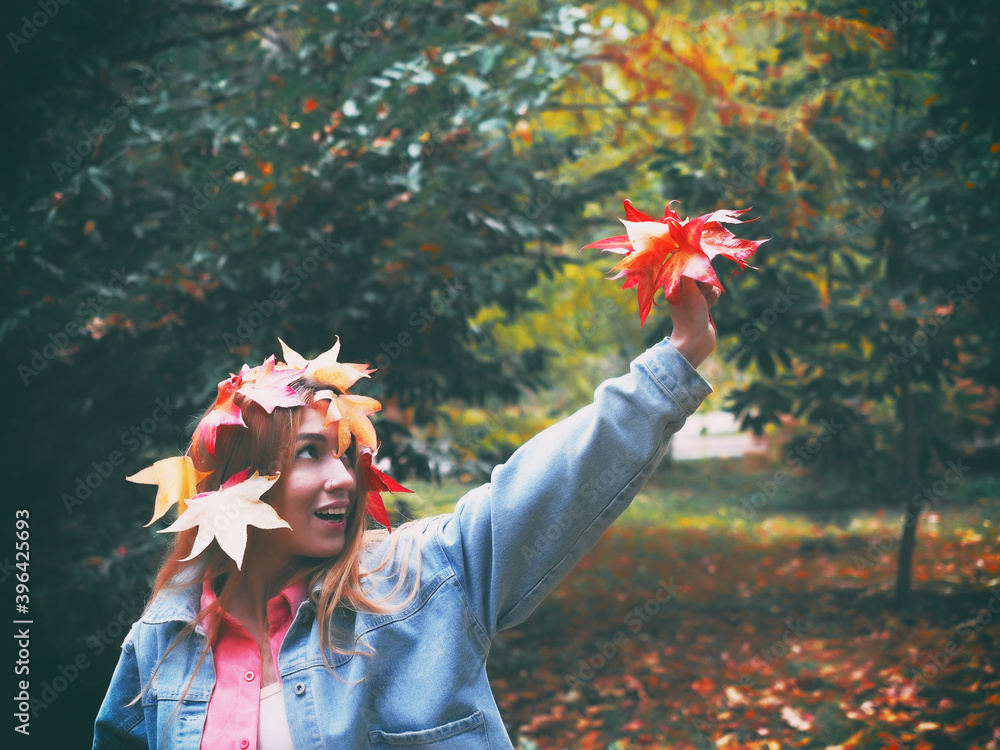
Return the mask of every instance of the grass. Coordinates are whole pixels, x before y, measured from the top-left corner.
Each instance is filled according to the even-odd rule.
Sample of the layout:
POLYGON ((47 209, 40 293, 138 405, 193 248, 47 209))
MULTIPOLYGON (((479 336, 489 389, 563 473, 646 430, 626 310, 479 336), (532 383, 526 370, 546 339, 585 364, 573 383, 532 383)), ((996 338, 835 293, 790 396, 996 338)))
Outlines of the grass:
MULTIPOLYGON (((625 525, 738 530, 757 525, 770 516, 781 516, 782 523, 796 525, 804 535, 815 533, 817 527, 834 534, 866 528, 876 521, 890 524, 895 516, 901 520, 901 503, 884 503, 872 497, 857 507, 835 508, 827 503, 820 505, 814 501, 815 485, 807 476, 779 488, 747 521, 747 505, 743 500, 760 491, 759 483, 771 480, 775 469, 765 466, 748 467, 743 459, 709 459, 697 461, 680 461, 660 467, 616 523, 625 525)), ((938 512, 939 531, 951 533, 959 527, 968 528, 970 524, 988 522, 986 528, 1000 524, 1000 475, 976 474, 968 476, 946 496, 948 512, 938 512)), ((459 499, 478 484, 464 483, 452 478, 437 484, 412 480, 406 484, 415 494, 395 496, 404 499, 415 518, 451 512, 459 499)), ((392 507, 392 498, 386 495, 387 507, 392 507)))
MULTIPOLYGON (((741 513, 742 502, 774 473, 768 466, 747 467, 740 460, 679 462, 659 470, 623 515, 524 623, 497 636, 487 665, 493 691, 515 743, 524 750, 559 748, 834 748, 935 750, 956 747, 995 750, 1000 732, 1000 619, 987 609, 993 587, 1000 586, 997 528, 1000 521, 1000 477, 970 474, 920 521, 914 565, 915 600, 909 609, 899 611, 892 604, 900 510, 869 501, 863 509, 815 508, 812 483, 803 478, 782 488, 753 514, 741 513), (653 600, 658 581, 670 579, 678 586, 678 595, 633 633, 627 613, 653 600), (617 634, 626 640, 606 661, 597 658, 617 634), (602 661, 590 676, 585 667, 602 661)), ((470 486, 450 481, 438 486, 416 484, 411 506, 419 516, 448 512, 470 486)))

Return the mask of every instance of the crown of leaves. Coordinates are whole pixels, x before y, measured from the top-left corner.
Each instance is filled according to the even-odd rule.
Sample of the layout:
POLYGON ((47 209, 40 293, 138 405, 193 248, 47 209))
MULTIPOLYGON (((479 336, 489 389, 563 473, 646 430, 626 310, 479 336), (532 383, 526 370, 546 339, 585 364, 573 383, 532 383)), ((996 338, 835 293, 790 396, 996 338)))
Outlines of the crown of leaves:
MULTIPOLYGON (((325 403, 324 426, 338 422, 338 438, 335 455, 341 457, 348 448, 353 435, 359 445, 371 449, 362 453, 360 461, 367 490, 367 514, 391 532, 391 525, 381 496, 382 492, 411 492, 374 466, 372 460, 378 449, 377 437, 369 417, 382 408, 376 399, 348 393, 349 388, 375 371, 362 364, 337 362, 341 345, 338 336, 334 346, 314 359, 307 360, 279 339, 285 361, 276 361, 273 354, 254 369, 245 364, 240 372, 220 382, 214 406, 200 421, 193 433, 189 452, 201 461, 204 455, 199 446, 216 458, 216 438, 220 426, 248 428, 236 399, 237 392, 271 414, 276 407, 293 408, 308 405, 289 384, 301 377, 327 387, 314 393, 313 405, 325 403)), ((262 476, 257 471, 250 477, 248 468, 232 476, 216 491, 197 493, 197 486, 212 473, 198 470, 190 454, 162 459, 126 479, 133 482, 157 486, 154 513, 146 527, 164 516, 175 504, 179 514, 173 523, 159 532, 175 532, 198 527, 198 533, 187 561, 200 554, 215 538, 223 549, 241 568, 247 540, 247 527, 251 525, 265 529, 290 527, 269 504, 259 499, 280 477, 280 472, 262 476), (218 523, 224 515, 226 523, 218 523)))

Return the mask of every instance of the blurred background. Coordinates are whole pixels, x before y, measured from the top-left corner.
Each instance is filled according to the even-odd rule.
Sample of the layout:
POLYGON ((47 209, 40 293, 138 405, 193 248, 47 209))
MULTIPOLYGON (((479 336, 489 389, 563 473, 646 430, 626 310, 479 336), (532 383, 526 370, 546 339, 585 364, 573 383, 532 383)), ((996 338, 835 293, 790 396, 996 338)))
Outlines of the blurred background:
POLYGON ((32 722, 19 747, 86 747, 127 627, 140 613, 167 539, 149 526, 154 492, 123 478, 183 447, 226 374, 280 352, 277 337, 309 357, 342 340, 342 361, 368 362, 379 371, 353 389, 384 403, 376 422, 387 471, 418 492, 385 500, 396 520, 444 512, 528 438, 591 400, 594 388, 671 331, 665 306, 639 327, 635 295, 604 277, 618 257, 578 248, 619 231, 624 198, 656 218, 669 199, 682 216, 753 206, 743 239, 771 237, 740 276, 725 258, 715 264, 727 291, 715 309, 720 346, 701 370, 716 390, 676 439, 666 462, 622 518, 527 622, 497 638, 487 667, 511 736, 520 748, 995 748, 1000 747, 998 394, 1000 159, 1000 8, 991 0, 835 2, 538 2, 191 0, 7 0, 1 13, 0 228, 4 304, 0 328, 7 461, 1 579, 5 608, 29 592, 32 722), (15 509, 29 510, 30 583, 18 590, 15 543, 15 509), (677 589, 662 608, 655 596, 667 580, 677 589))

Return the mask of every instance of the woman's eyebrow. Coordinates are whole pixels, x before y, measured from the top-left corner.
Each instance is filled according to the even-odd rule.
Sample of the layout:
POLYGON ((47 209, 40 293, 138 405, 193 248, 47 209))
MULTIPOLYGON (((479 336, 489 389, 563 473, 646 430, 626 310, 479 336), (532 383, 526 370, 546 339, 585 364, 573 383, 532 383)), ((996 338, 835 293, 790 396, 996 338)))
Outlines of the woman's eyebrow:
POLYGON ((322 434, 318 433, 302 433, 298 436, 297 441, 303 441, 305 440, 321 442, 326 442, 326 436, 322 434))

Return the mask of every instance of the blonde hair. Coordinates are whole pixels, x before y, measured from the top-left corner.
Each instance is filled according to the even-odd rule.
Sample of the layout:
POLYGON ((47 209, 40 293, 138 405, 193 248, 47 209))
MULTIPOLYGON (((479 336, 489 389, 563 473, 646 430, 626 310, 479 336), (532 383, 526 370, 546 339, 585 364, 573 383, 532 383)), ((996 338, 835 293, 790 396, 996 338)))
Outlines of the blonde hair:
MULTIPOLYGON (((358 451, 354 451, 356 480, 346 522, 344 549, 336 556, 299 569, 279 583, 283 587, 297 574, 305 575, 310 599, 316 607, 322 659, 327 669, 340 680, 327 657, 327 650, 343 655, 373 656, 376 650, 367 644, 369 651, 343 650, 333 642, 331 631, 333 613, 342 604, 362 613, 385 614, 395 612, 409 604, 418 593, 422 555, 417 547, 414 587, 407 598, 394 606, 385 605, 402 589, 409 571, 410 554, 417 535, 413 527, 425 523, 419 519, 402 524, 391 533, 380 527, 366 531, 367 489, 358 451), (392 561, 401 535, 410 539, 398 572, 398 583, 385 597, 370 599, 361 585, 364 577, 379 572, 392 561), (360 565, 362 551, 370 544, 379 544, 390 539, 385 558, 376 568, 362 572, 360 565), (320 591, 312 593, 318 583, 320 591)), ((189 445, 188 452, 198 470, 213 472, 198 485, 198 492, 216 491, 231 476, 247 468, 265 475, 280 471, 282 475, 261 499, 265 501, 278 497, 292 457, 304 407, 276 407, 271 414, 238 392, 235 398, 248 428, 224 426, 217 431, 214 460, 203 446, 189 445)), ((182 561, 190 552, 197 533, 195 528, 175 533, 157 573, 146 612, 158 596, 203 582, 206 577, 222 584, 216 599, 207 607, 200 608, 194 619, 182 628, 161 657, 145 685, 128 706, 141 699, 169 653, 204 623, 206 636, 199 658, 166 725, 181 705, 216 636, 221 617, 245 574, 214 540, 196 559, 182 561)), ((244 560, 260 551, 268 531, 249 526, 244 560)), ((327 387, 303 378, 290 385, 310 406, 317 391, 327 387)))

